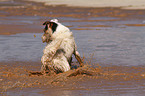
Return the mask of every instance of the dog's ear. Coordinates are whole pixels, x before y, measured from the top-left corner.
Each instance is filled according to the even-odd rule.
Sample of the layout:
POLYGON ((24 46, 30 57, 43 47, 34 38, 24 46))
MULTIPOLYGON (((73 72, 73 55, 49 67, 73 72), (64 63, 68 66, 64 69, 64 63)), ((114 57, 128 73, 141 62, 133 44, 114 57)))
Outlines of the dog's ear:
POLYGON ((46 26, 45 27, 43 31, 44 31, 44 34, 47 29, 48 31, 48 24, 50 24, 50 22, 48 21, 47 21, 42 24, 46 26))
POLYGON ((58 24, 54 22, 50 22, 49 26, 52 30, 54 33, 56 31, 58 24))
POLYGON ((50 21, 47 21, 42 24, 45 25, 46 25, 50 23, 50 21))
POLYGON ((59 24, 57 24, 53 22, 47 21, 42 24, 45 25, 46 25, 44 29, 44 33, 47 29, 48 31, 48 28, 52 29, 53 32, 55 32, 58 25, 59 24))
POLYGON ((47 29, 48 31, 48 26, 47 23, 44 29, 44 33, 47 29))

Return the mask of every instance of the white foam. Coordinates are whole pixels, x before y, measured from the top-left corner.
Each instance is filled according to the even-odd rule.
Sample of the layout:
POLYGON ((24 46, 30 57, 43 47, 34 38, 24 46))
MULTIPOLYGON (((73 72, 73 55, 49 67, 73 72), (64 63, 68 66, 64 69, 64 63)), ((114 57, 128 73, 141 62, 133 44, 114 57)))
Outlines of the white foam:
POLYGON ((65 5, 70 6, 85 7, 119 7, 127 9, 145 9, 145 0, 26 0, 29 1, 43 2, 47 5, 65 5))

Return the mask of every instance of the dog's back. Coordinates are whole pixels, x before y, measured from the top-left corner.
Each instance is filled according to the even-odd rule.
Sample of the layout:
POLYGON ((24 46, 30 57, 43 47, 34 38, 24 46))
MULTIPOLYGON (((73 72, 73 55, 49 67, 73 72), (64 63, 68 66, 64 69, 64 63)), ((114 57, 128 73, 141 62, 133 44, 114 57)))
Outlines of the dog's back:
MULTIPOLYGON (((75 48, 75 41, 73 35, 73 33, 69 31, 68 32, 60 33, 60 35, 58 35, 59 33, 60 32, 56 33, 58 36, 57 35, 56 39, 62 39, 62 44, 61 42, 60 48, 64 50, 65 53, 64 54, 68 61, 69 61, 72 56, 73 53, 75 48)), ((55 35, 55 33, 53 34, 55 35)))

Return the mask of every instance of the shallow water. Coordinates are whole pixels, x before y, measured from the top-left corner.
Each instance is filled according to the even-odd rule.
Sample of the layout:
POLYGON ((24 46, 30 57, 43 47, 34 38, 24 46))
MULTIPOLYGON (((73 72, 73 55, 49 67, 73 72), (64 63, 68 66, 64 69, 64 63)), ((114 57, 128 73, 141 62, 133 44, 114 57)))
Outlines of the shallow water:
MULTIPOLYGON (((46 45, 41 42, 41 29, 43 29, 42 23, 47 20, 52 19, 52 17, 47 17, 37 16, 35 13, 34 16, 6 16, 10 14, 4 11, 0 11, 0 13, 5 14, 4 16, 0 17, 0 24, 9 26, 6 27, 8 32, 11 31, 9 25, 17 29, 16 31, 20 31, 18 29, 19 25, 22 25, 21 30, 32 32, 32 33, 27 33, 23 32, 13 35, 0 35, 0 66, 0 94, 8 96, 24 95, 25 96, 48 96, 48 94, 51 96, 89 96, 89 95, 94 96, 144 96, 145 90, 145 68, 144 64, 145 52, 145 46, 144 42, 145 30, 144 26, 138 26, 134 24, 145 24, 144 15, 134 15, 138 18, 132 18, 128 17, 122 18, 118 17, 102 16, 94 17, 91 13, 87 12, 88 17, 79 18, 63 17, 62 16, 58 17, 59 21, 70 28, 73 33, 80 53, 82 57, 85 56, 85 61, 92 65, 96 68, 101 68, 97 71, 102 75, 90 76, 82 75, 71 77, 64 81, 57 82, 53 84, 46 84, 55 77, 43 76, 28 76, 28 71, 39 71, 41 66, 40 60, 43 53, 43 49, 46 45), (35 31, 39 31, 40 33, 33 33, 35 31), (133 25, 135 26, 130 26, 129 24, 133 25), (33 29, 35 30, 30 30, 29 28, 33 29)), ((0 2, 0 7, 11 8, 21 8, 24 4, 20 2, 15 2, 18 0, 5 0, 8 1, 4 3, 0 2)), ((79 15, 83 13, 80 12, 75 12, 79 15)), ((73 60, 75 63, 76 61, 74 58, 73 60)))
MULTIPOLYGON (((144 27, 138 26, 127 26, 124 24, 132 24, 139 23, 143 24, 141 20, 127 21, 117 21, 116 22, 116 18, 112 18, 106 17, 99 18, 95 17, 97 18, 88 18, 94 20, 101 19, 99 20, 104 19, 109 20, 114 19, 115 21, 111 21, 87 22, 89 21, 85 22, 86 21, 80 22, 74 21, 75 17, 70 19, 68 17, 68 21, 63 22, 63 24, 69 26, 73 33, 81 56, 84 54, 86 58, 86 60, 91 58, 92 53, 93 55, 92 63, 98 63, 102 65, 100 66, 104 66, 109 65, 107 66, 114 65, 132 66, 144 65, 145 51, 145 43, 144 45, 145 40, 144 35, 145 37, 145 31, 144 27), (89 30, 84 29, 80 30, 76 29, 79 28, 85 28, 89 30), (104 25, 102 26, 96 26, 98 25, 104 25), (95 29, 100 29, 98 30, 95 29)), ((0 57, 0 61, 31 61, 39 61, 42 55, 42 51, 45 46, 46 45, 41 42, 41 35, 44 33, 20 33, 22 34, 10 35, 0 35, 0 42, 1 46, 0 49, 1 53, 0 57), (36 35, 36 37, 33 36, 36 35)), ((4 22, 2 21, 5 20, 6 25, 9 20, 8 24, 16 24, 16 25, 20 23, 23 25, 30 24, 31 26, 39 21, 43 17, 36 17, 32 19, 31 18, 31 17, 8 17, 4 19, 1 19, 0 18, 0 22, 4 22), (17 22, 13 23, 16 19, 17 22), (22 21, 27 21, 25 22, 22 21)), ((63 17, 58 19, 61 21, 66 20, 67 20, 63 17)), ((39 27, 43 29, 43 26, 39 27)))
POLYGON ((49 92, 46 90, 48 89, 43 89, 44 90, 38 89, 32 90, 29 88, 22 91, 20 90, 19 92, 13 91, 8 92, 7 95, 13 96, 18 95, 24 95, 24 94, 28 96, 45 96, 49 94, 51 96, 55 96, 59 94, 59 96, 81 96, 79 95, 86 96, 144 96, 144 92, 145 92, 144 88, 140 87, 141 88, 129 88, 131 87, 125 88, 118 88, 118 85, 117 87, 111 88, 91 88, 93 89, 89 88, 91 89, 79 88, 74 90, 66 88, 59 88, 55 89, 55 91, 53 91, 54 89, 52 88, 53 89, 49 89, 48 90, 52 90, 49 92), (141 94, 138 94, 139 93, 141 94))
POLYGON ((30 33, 30 34, 28 33, 26 34, 19 34, 7 36, 2 36, 1 34, 0 39, 0 43, 2 46, 0 48, 1 53, 0 57, 1 61, 39 61, 41 57, 43 50, 43 45, 41 41, 41 35, 43 34, 37 34, 35 38, 34 35, 35 34, 30 33))

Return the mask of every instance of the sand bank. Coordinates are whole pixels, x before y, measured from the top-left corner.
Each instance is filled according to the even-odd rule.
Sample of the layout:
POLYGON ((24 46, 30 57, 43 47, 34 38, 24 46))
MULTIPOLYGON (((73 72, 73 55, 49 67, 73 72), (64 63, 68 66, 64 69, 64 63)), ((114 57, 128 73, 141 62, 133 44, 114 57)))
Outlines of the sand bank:
POLYGON ((43 2, 47 5, 64 5, 78 7, 120 7, 124 9, 145 9, 145 0, 90 0, 92 1, 88 0, 26 0, 29 1, 43 2))

